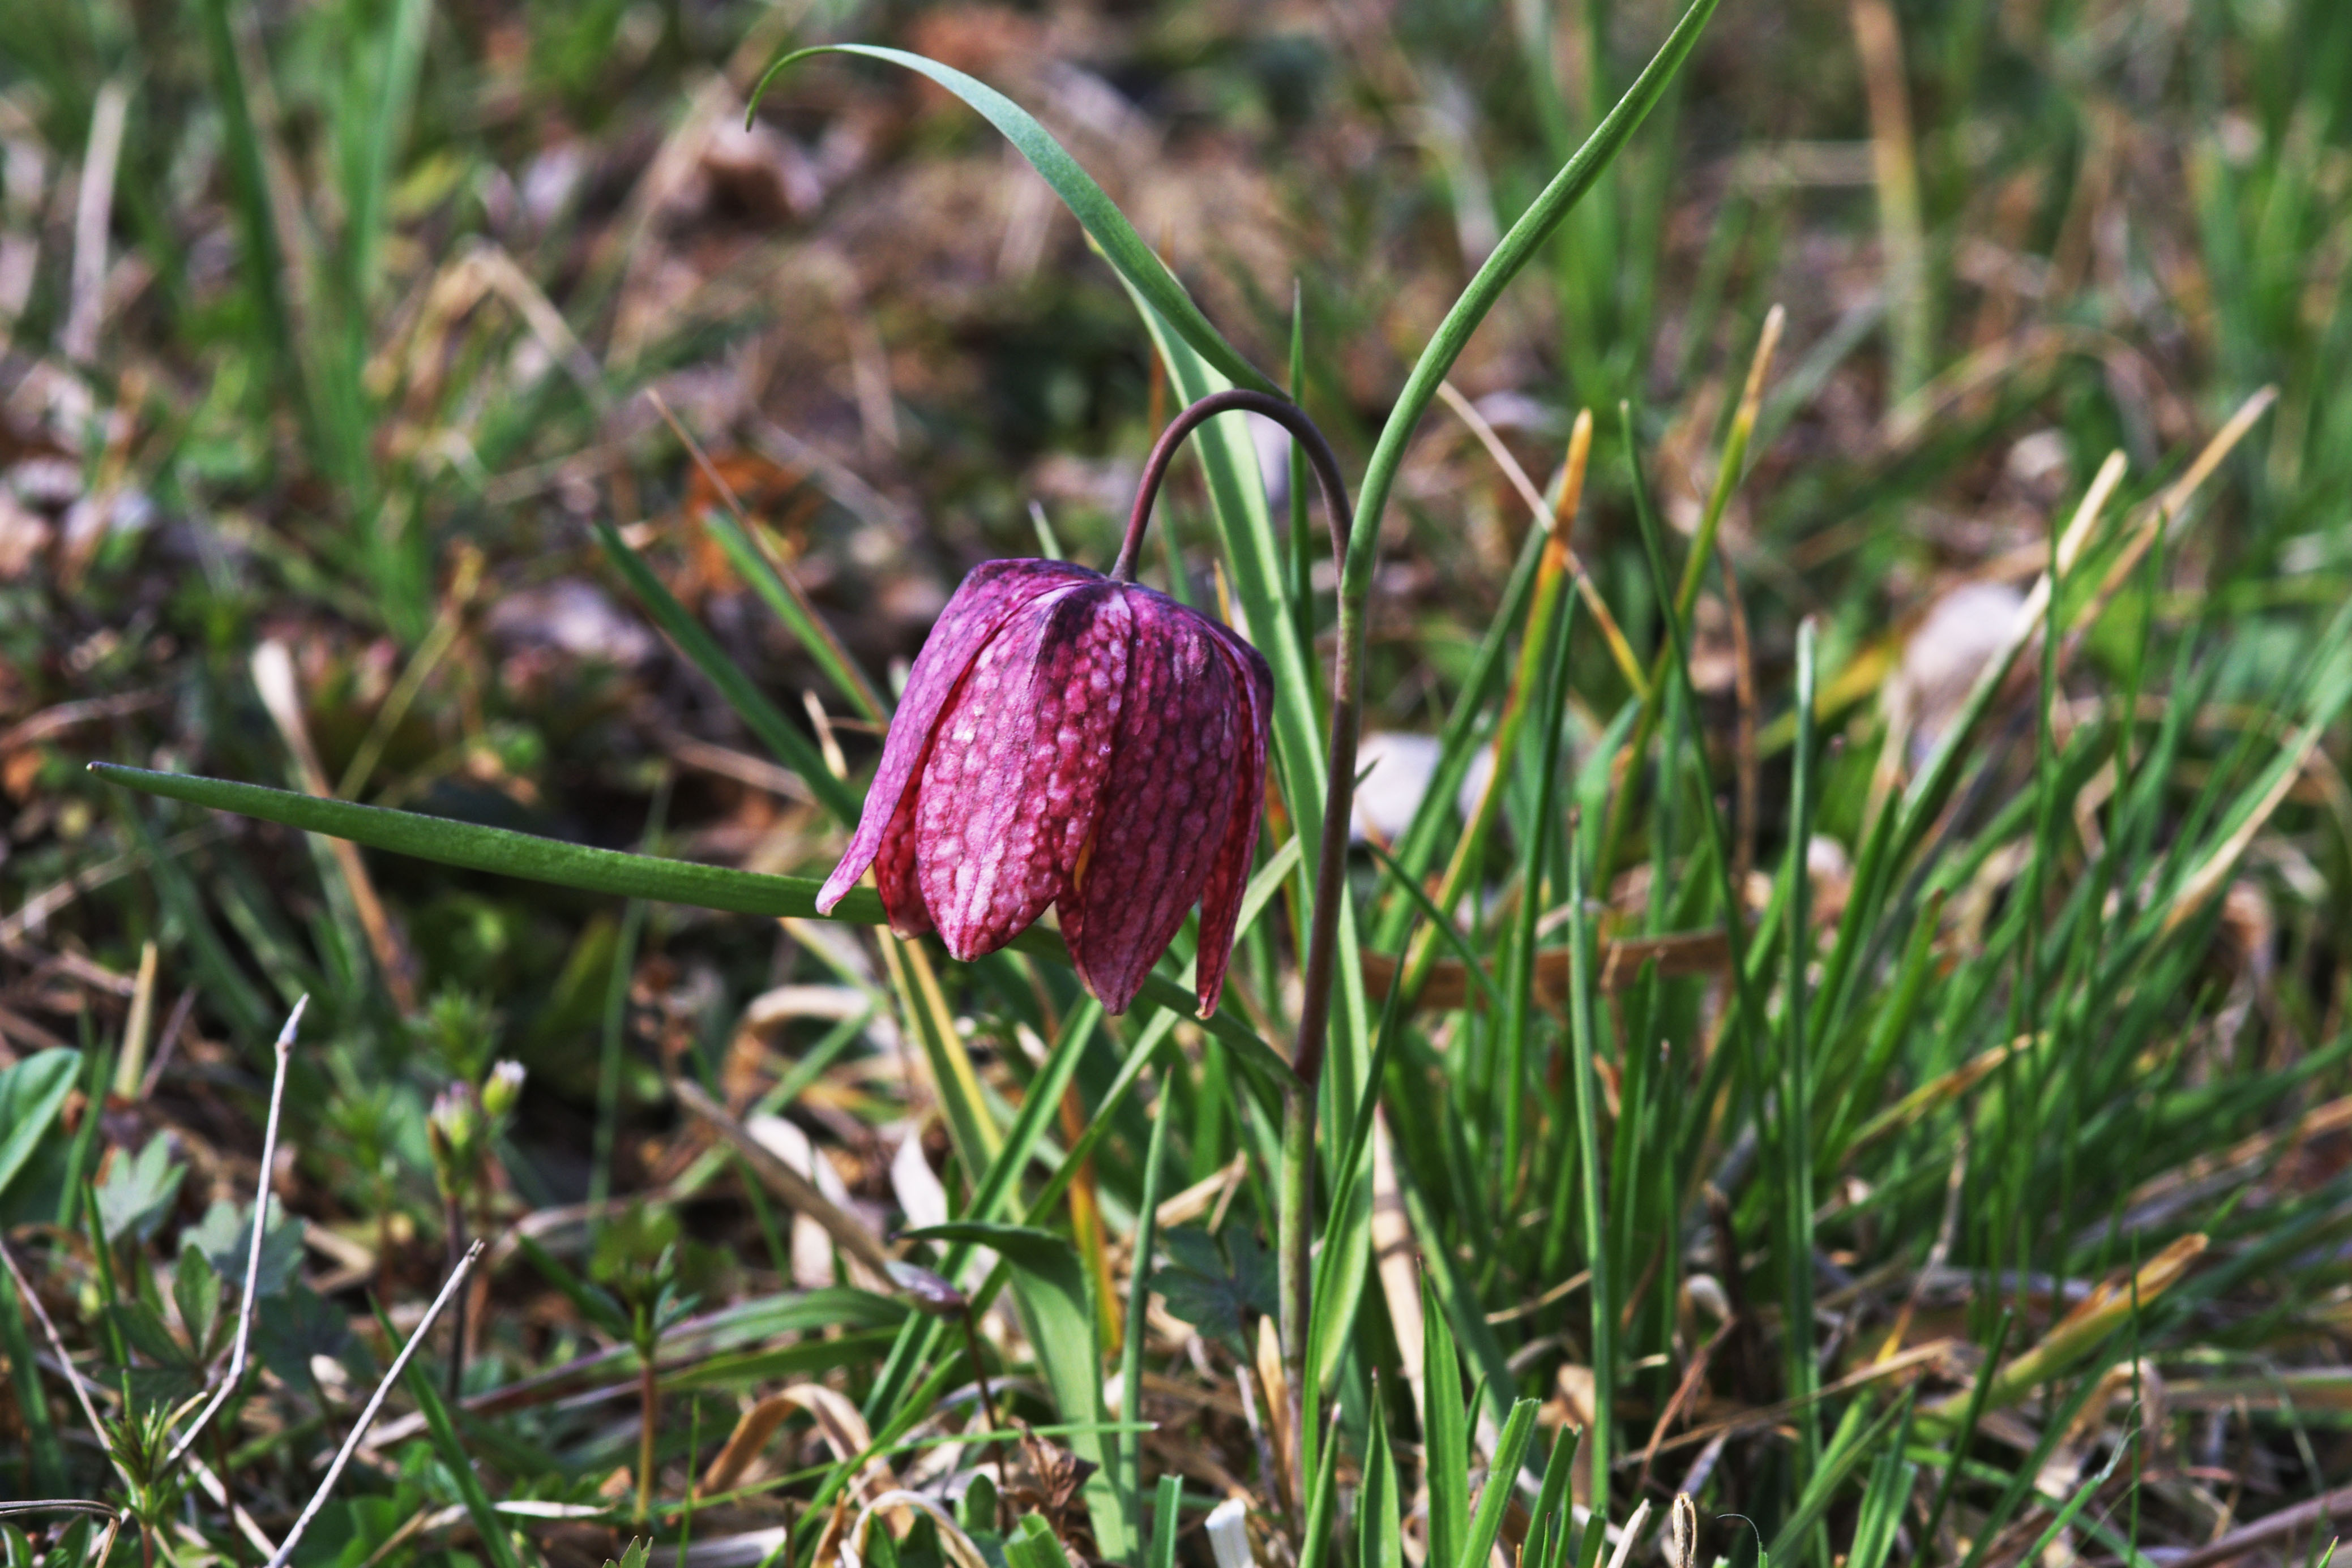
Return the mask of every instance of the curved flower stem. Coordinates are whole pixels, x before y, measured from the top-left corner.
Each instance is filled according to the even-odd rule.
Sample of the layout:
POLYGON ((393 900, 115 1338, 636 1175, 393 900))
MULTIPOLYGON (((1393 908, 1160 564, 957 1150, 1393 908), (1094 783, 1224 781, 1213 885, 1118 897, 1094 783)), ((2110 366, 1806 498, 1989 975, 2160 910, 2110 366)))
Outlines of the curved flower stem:
MULTIPOLYGON (((1349 588, 1344 570, 1339 601, 1325 806, 1304 972, 1302 1010, 1285 1104, 1278 1214, 1279 1333, 1288 1387, 1286 1469, 1293 1487, 1305 1487, 1305 1433, 1308 1423, 1305 1356, 1311 1282, 1311 1208, 1315 1131, 1326 1046, 1355 780, 1360 711, 1363 582, 1349 588)), ((1217 413, 1252 412, 1283 425, 1299 444, 1320 486, 1337 566, 1349 562, 1352 517, 1337 459, 1318 428, 1296 403, 1264 392, 1233 389, 1206 396, 1184 408, 1167 426, 1148 458, 1112 579, 1130 582, 1155 497, 1177 450, 1192 429, 1217 413)))

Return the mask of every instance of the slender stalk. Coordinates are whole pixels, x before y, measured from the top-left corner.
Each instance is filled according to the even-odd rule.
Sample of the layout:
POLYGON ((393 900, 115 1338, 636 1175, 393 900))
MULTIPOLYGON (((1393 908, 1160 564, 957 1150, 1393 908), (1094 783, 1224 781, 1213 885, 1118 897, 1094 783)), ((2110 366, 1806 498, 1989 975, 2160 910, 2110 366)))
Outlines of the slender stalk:
MULTIPOLYGON (((1132 1425, 1141 1422, 1142 1354, 1161 1175, 1166 1157, 1165 1145, 1173 1097, 1164 1078, 1146 1156, 1135 1228, 1131 1284, 1120 1359, 1121 1399, 1118 1420, 1132 1425)), ((1134 1533, 1139 1542, 1150 1540, 1142 1527, 1142 1432, 1129 1432, 1121 1441, 1122 1480, 1134 1533)))
MULTIPOLYGON (((1338 607, 1325 810, 1303 979, 1303 998, 1290 1081, 1285 1083, 1280 1185, 1277 1199, 1278 1329, 1289 1388, 1289 1473, 1304 1477, 1306 1429, 1312 1419, 1305 1355, 1311 1290, 1312 1192, 1315 1132, 1329 1013, 1355 780, 1368 575, 1353 583, 1344 572, 1338 607)), ((1336 457, 1317 425, 1293 402, 1266 393, 1239 389, 1213 393, 1189 405, 1168 425, 1148 458, 1112 579, 1131 582, 1153 500, 1178 447, 1192 430, 1220 413, 1252 412, 1285 426, 1303 451, 1321 489, 1337 562, 1350 559, 1352 515, 1336 457)))
POLYGON ((251 1215, 251 1234, 237 1326, 228 1366, 218 1386, 193 1422, 168 1452, 161 1471, 167 1474, 184 1457, 242 1381, 247 1360, 251 1329, 258 1301, 257 1281, 271 1192, 272 1173, 291 1048, 309 999, 307 994, 298 999, 274 1044, 274 1074, 266 1123, 257 1189, 251 1215))
POLYGON ((461 1291, 485 1244, 478 1240, 467 1250, 363 1408, 317 1490, 270 1560, 268 1568, 281 1568, 295 1550, 313 1519, 325 1503, 352 1457, 370 1429, 390 1389, 396 1384, 441 1312, 461 1291))
MULTIPOLYGON (((463 1293, 456 1300, 449 1359, 446 1371, 446 1397, 453 1406, 460 1402, 469 1327, 468 1299, 463 1293)), ((467 1234, 462 1189, 455 1187, 445 1198, 445 1224, 450 1266, 454 1271, 467 1250, 467 1234)))
POLYGON ((639 1459, 634 1522, 642 1526, 649 1517, 654 1478, 660 1393, 653 1344, 640 1344, 640 1409, 639 1459))

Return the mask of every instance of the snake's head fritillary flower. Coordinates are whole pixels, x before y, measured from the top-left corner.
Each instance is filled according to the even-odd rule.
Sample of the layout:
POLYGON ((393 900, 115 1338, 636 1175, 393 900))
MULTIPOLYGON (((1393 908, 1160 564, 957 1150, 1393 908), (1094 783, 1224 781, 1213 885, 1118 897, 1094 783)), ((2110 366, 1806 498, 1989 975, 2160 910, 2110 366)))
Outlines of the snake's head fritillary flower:
POLYGON ((1054 905, 1081 979, 1111 1013, 1123 1012, 1196 902, 1202 905, 1196 989, 1202 1017, 1217 1006, 1259 828, 1271 711, 1272 677, 1264 658, 1232 632, 1160 593, 1064 562, 1004 559, 978 567, 956 591, 915 662, 855 836, 816 901, 828 912, 871 866, 891 928, 904 937, 936 931, 960 960, 998 950, 1054 905))

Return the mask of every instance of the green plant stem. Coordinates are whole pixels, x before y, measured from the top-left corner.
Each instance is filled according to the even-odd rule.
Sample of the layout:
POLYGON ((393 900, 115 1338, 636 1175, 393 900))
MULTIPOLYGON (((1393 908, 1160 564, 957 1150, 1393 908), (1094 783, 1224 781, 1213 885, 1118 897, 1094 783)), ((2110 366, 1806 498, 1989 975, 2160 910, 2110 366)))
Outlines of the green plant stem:
MULTIPOLYGON (((1288 1389, 1288 1473, 1304 1483, 1307 1427, 1314 1418, 1305 1352, 1311 1295, 1312 1190, 1315 1132, 1339 939, 1358 749, 1366 584, 1349 585, 1344 577, 1339 600, 1324 813, 1306 957, 1297 1038, 1284 1091, 1283 1166, 1277 1199, 1278 1330, 1288 1389)), ((1176 450, 1193 427, 1220 413, 1239 409, 1283 424, 1305 454, 1320 485, 1336 560, 1347 561, 1357 538, 1339 464, 1318 426, 1296 404, 1269 393, 1234 388, 1190 403, 1167 427, 1149 455, 1112 578, 1130 582, 1153 500, 1176 450)))
POLYGON ((633 1523, 642 1527, 649 1518, 655 1466, 659 1394, 655 1346, 642 1343, 639 1348, 640 1364, 640 1405, 639 1463, 633 1523))
MULTIPOLYGON (((1538 919, 1544 902, 1541 885, 1556 815, 1560 746, 1569 690, 1569 657, 1571 649, 1576 604, 1570 598, 1556 629, 1544 628, 1549 645, 1538 648, 1546 679, 1536 700, 1542 706, 1541 769, 1534 830, 1528 833, 1521 871, 1520 902, 1511 938, 1515 965, 1505 1024, 1500 1164, 1497 1194, 1507 1204, 1515 1201, 1524 1131, 1524 1098, 1537 959, 1538 919)), ((1500 756, 1496 779, 1502 777, 1500 756)))

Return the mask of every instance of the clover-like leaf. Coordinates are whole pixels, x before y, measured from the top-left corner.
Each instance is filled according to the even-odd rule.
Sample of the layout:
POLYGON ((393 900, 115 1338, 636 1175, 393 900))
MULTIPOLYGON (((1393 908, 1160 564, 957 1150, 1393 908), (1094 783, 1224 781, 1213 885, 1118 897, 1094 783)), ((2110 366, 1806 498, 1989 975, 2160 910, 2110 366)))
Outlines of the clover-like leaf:
POLYGON ((1237 1228, 1225 1231, 1222 1249, 1218 1238, 1197 1227, 1171 1229, 1160 1238, 1160 1245, 1171 1262, 1152 1274, 1150 1287, 1162 1295, 1171 1314, 1245 1358, 1250 1354, 1249 1314, 1274 1314, 1278 1309, 1276 1275, 1268 1252, 1246 1228, 1237 1228))
POLYGON ((306 1385, 313 1376, 312 1363, 317 1355, 341 1362, 355 1344, 345 1315, 310 1288, 299 1284, 259 1302, 254 1330, 256 1346, 265 1365, 281 1379, 296 1386, 306 1385))
POLYGON ((151 1239, 176 1201, 187 1167, 173 1161, 170 1138, 159 1135, 152 1137, 137 1155, 118 1152, 98 1188, 100 1217, 110 1241, 131 1236, 142 1243, 151 1239))
POLYGON ((128 1350, 152 1364, 135 1364, 116 1370, 128 1380, 133 1404, 143 1410, 170 1406, 192 1396, 203 1387, 203 1369, 194 1352, 174 1336, 155 1308, 144 1301, 133 1299, 117 1302, 107 1309, 108 1317, 128 1350))
MULTIPOLYGON (((182 1234, 182 1249, 199 1249, 226 1283, 244 1284, 252 1236, 250 1212, 225 1200, 214 1202, 199 1223, 182 1234)), ((300 1265, 304 1223, 274 1209, 271 1223, 264 1233, 258 1272, 252 1287, 256 1295, 264 1299, 285 1291, 300 1265)))
POLYGON ((201 1250, 192 1248, 182 1251, 173 1274, 173 1295, 183 1323, 200 1358, 208 1358, 217 1347, 215 1341, 224 1324, 220 1311, 225 1291, 219 1275, 201 1250))

